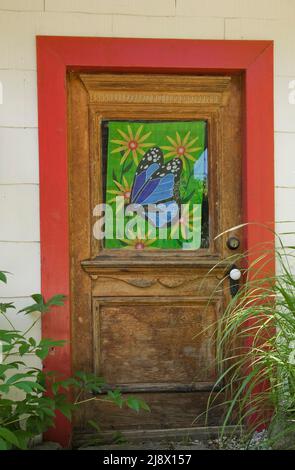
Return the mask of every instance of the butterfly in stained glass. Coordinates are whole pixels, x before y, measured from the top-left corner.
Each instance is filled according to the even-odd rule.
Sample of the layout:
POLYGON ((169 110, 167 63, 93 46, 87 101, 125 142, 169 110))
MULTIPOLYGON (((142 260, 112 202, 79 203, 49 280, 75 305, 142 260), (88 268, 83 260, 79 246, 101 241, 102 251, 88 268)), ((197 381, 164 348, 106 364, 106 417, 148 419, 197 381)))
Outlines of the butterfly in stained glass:
POLYGON ((140 205, 144 207, 145 211, 145 216, 155 227, 161 227, 170 223, 178 215, 179 209, 179 189, 180 177, 182 169, 182 162, 180 158, 174 158, 165 164, 163 154, 159 147, 151 147, 145 154, 139 164, 136 171, 132 187, 130 200, 131 204, 140 205))

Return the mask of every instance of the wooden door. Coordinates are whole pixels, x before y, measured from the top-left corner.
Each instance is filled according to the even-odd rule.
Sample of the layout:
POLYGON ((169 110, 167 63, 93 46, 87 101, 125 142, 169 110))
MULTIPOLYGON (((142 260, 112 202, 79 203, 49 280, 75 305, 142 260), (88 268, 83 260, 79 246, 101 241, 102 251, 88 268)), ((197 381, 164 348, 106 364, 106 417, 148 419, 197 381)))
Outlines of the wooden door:
MULTIPOLYGON (((243 248, 242 234, 237 230, 216 239, 218 234, 241 223, 241 114, 242 76, 224 76, 82 73, 73 72, 68 74, 70 226, 72 349, 74 369, 92 371, 104 377, 111 386, 145 399, 151 408, 151 413, 121 410, 98 401, 90 404, 76 414, 75 431, 87 432, 89 419, 96 420, 104 430, 177 428, 187 428, 197 424, 193 420, 206 409, 207 399, 216 379, 214 332, 214 322, 220 316, 229 297, 229 280, 219 283, 229 268, 228 258, 243 248), (135 179, 143 169, 142 161, 149 170, 148 156, 154 156, 168 186, 173 182, 172 197, 178 203, 195 203, 197 218, 193 243, 189 244, 181 231, 178 239, 171 236, 172 220, 168 224, 169 239, 159 239, 160 227, 149 243, 143 236, 130 240, 125 236, 112 240, 98 240, 95 231, 98 216, 95 207, 102 202, 113 204, 116 196, 123 195, 128 203, 140 200, 135 194, 135 179), (232 251, 226 242, 231 235, 240 239, 240 247, 232 251), (181 168, 175 177, 170 176, 172 163, 181 160, 181 168)), ((210 424, 218 424, 221 412, 217 410, 210 415, 210 424)), ((143 217, 147 226, 159 224, 159 220, 148 218, 145 213, 143 217)), ((148 191, 141 181, 141 200, 148 191)), ((165 184, 157 197, 167 193, 165 184)))

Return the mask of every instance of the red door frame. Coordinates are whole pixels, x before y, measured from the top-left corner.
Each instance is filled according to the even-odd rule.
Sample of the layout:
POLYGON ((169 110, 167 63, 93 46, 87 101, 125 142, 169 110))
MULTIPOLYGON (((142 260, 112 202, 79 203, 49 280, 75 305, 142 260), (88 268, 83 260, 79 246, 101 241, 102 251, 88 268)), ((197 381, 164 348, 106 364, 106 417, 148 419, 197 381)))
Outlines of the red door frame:
MULTIPOLYGON (((243 220, 273 226, 274 214, 273 81, 273 41, 182 40, 166 39, 91 38, 38 36, 37 42, 38 103, 39 125, 40 185, 41 251, 41 268, 42 292, 45 298, 59 292, 70 296, 69 240, 68 209, 67 112, 66 70, 96 70, 133 72, 208 73, 245 72, 245 117, 243 183, 243 220)), ((47 370, 55 370, 66 375, 71 374, 71 327, 69 302, 42 320, 42 336, 67 340, 67 345, 54 351, 46 360, 44 366, 47 370)), ((247 248, 250 249, 261 242, 274 243, 274 238, 271 232, 257 226, 248 225, 245 230, 247 248)), ((71 438, 71 424, 62 416, 58 415, 55 428, 47 433, 46 438, 68 445, 71 438)))

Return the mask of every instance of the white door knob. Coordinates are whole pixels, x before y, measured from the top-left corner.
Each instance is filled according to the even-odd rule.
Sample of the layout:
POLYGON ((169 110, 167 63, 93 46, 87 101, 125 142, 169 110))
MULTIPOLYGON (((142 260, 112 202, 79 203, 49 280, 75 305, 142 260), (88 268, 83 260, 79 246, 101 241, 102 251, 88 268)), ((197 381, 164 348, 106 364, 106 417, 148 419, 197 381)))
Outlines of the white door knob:
POLYGON ((231 270, 229 274, 230 278, 235 281, 239 280, 241 277, 241 271, 239 269, 235 268, 231 269, 231 270))

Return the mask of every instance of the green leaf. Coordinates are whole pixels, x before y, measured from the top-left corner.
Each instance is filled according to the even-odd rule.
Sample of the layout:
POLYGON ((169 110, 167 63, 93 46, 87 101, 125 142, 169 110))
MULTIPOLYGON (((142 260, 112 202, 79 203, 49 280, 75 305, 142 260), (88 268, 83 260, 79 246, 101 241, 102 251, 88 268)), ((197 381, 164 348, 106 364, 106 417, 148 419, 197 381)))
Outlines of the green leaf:
POLYGON ((61 413, 69 420, 71 420, 72 414, 72 405, 70 403, 66 403, 66 402, 64 403, 59 405, 58 408, 61 413))
POLYGON ((128 172, 131 168, 133 165, 133 160, 131 160, 131 161, 123 170, 123 174, 128 173, 128 172))
POLYGON ((32 433, 30 433, 24 430, 16 430, 15 432, 15 436, 17 437, 19 444, 19 448, 23 450, 25 450, 28 448, 28 444, 31 437, 32 437, 32 433))
POLYGON ((0 427, 0 437, 11 444, 17 447, 19 447, 19 442, 15 434, 6 428, 2 427, 0 427))
POLYGON ((57 381, 55 384, 54 382, 51 386, 53 394, 55 395, 57 394, 60 387, 59 383, 57 381))
POLYGON ((30 416, 27 420, 26 426, 28 431, 32 433, 32 435, 34 435, 41 434, 47 427, 44 422, 43 424, 42 422, 38 416, 30 416))
POLYGON ((146 411, 151 412, 151 410, 148 404, 143 400, 138 400, 140 401, 140 405, 142 409, 146 411))
POLYGON ((120 444, 127 443, 127 441, 123 434, 119 431, 117 431, 112 435, 112 439, 111 443, 114 444, 120 444))
POLYGON ((9 309, 14 309, 16 308, 13 303, 14 302, 9 302, 11 303, 0 303, 0 312, 3 313, 7 313, 5 312, 9 309))
POLYGON ((34 294, 30 297, 35 301, 35 303, 24 308, 19 311, 19 313, 23 313, 27 314, 35 312, 46 313, 51 307, 56 306, 62 306, 66 297, 64 295, 60 294, 56 295, 52 297, 46 302, 45 303, 44 297, 40 294, 34 294))
POLYGON ((4 330, 0 330, 0 341, 7 343, 10 343, 15 340, 23 340, 23 335, 17 330, 12 331, 4 330))
POLYGON ((191 200, 192 197, 195 191, 194 189, 190 194, 183 198, 182 197, 182 201, 180 201, 184 204, 191 200))
POLYGON ((101 393, 100 392, 102 391, 102 387, 101 385, 91 384, 86 384, 85 387, 85 389, 91 392, 101 393))
POLYGON ((22 356, 28 352, 30 348, 30 344, 26 343, 22 344, 19 348, 19 354, 22 356))
POLYGON ((36 346, 36 340, 32 337, 30 337, 29 340, 30 345, 32 346, 36 346))
POLYGON ((0 387, 0 392, 4 393, 8 393, 10 388, 9 386, 5 384, 1 384, 0 387))
POLYGON ((54 341, 54 340, 47 338, 46 339, 42 339, 37 346, 37 349, 35 350, 35 354, 41 359, 43 360, 48 356, 50 348, 63 346, 66 342, 63 340, 58 340, 54 341))
POLYGON ((35 294, 31 295, 31 298, 38 304, 44 305, 44 300, 42 295, 40 294, 35 294))
POLYGON ((101 432, 101 428, 100 427, 96 422, 92 420, 88 420, 88 424, 91 426, 99 432, 101 432))
POLYGON ((27 376, 32 374, 28 373, 17 373, 10 377, 6 382, 6 384, 10 385, 15 383, 16 382, 21 379, 29 377, 27 376))
POLYGON ((138 399, 137 399, 133 397, 128 397, 127 400, 127 406, 137 412, 139 411, 141 407, 138 399))
POLYGON ((37 349, 35 352, 36 356, 38 357, 42 360, 43 360, 47 357, 49 353, 49 349, 51 348, 48 347, 44 347, 41 349, 37 349))
POLYGON ((18 369, 18 364, 14 363, 11 363, 7 364, 0 364, 0 378, 7 370, 18 369))
POLYGON ((10 447, 9 447, 8 443, 1 438, 0 439, 0 451, 3 450, 9 450, 10 447))
POLYGON ((117 389, 117 390, 112 391, 108 391, 108 393, 107 395, 111 400, 113 402, 118 406, 121 408, 123 407, 124 401, 121 394, 121 391, 117 389))
POLYGON ((7 278, 5 274, 9 273, 6 271, 0 271, 0 281, 4 282, 2 283, 7 283, 7 278))
POLYGON ((45 391, 44 387, 37 383, 32 381, 22 381, 14 384, 13 384, 15 387, 20 389, 28 393, 32 393, 34 391, 38 391, 42 392, 45 391))
POLYGON ((137 399, 136 397, 132 396, 130 397, 128 397, 126 401, 128 407, 138 412, 141 408, 142 409, 146 411, 151 411, 150 408, 145 401, 141 399, 137 399))
POLYGON ((14 400, 1 398, 0 403, 1 407, 9 407, 15 404, 15 401, 14 400))
POLYGON ((77 371, 75 372, 75 376, 76 376, 81 379, 81 380, 86 381, 86 373, 82 371, 77 371))
POLYGON ((65 344, 65 340, 53 340, 49 338, 44 338, 39 342, 38 347, 43 347, 43 346, 47 347, 62 346, 65 344))
POLYGON ((66 296, 61 294, 58 294, 49 299, 46 304, 48 306, 63 306, 66 298, 66 296))
POLYGON ((23 313, 28 314, 36 312, 40 312, 42 313, 45 308, 44 306, 35 303, 35 304, 29 306, 22 309, 17 312, 19 313, 23 313))
POLYGON ((44 413, 45 414, 52 417, 55 417, 55 412, 50 408, 43 407, 42 409, 44 413))
POLYGON ((76 387, 79 388, 83 387, 83 384, 77 380, 73 377, 70 377, 70 378, 57 382, 59 386, 68 390, 70 386, 76 387))

